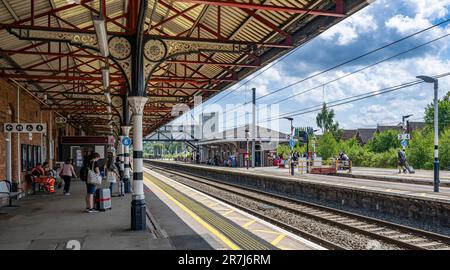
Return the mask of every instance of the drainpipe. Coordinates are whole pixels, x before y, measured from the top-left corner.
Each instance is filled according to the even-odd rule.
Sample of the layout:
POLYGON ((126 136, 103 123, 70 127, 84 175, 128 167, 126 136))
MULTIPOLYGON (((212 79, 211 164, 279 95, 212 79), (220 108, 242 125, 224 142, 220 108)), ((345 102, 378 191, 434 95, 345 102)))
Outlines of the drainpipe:
MULTIPOLYGON (((16 182, 18 186, 18 188, 21 188, 21 152, 20 137, 20 133, 17 133, 17 178, 16 182)), ((17 111, 17 123, 21 122, 20 121, 20 89, 18 85, 17 90, 17 95, 16 99, 17 105, 16 103, 17 111)))

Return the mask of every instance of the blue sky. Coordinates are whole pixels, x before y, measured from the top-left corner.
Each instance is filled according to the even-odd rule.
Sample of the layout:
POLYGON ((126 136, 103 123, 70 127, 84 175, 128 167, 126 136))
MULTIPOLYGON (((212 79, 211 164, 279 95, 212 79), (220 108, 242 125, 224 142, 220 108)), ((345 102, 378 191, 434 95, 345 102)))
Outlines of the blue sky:
MULTIPOLYGON (((240 104, 250 100, 252 87, 257 88, 257 97, 263 96, 291 83, 301 80, 311 75, 423 29, 450 17, 450 0, 377 0, 368 7, 331 28, 309 43, 299 49, 254 79, 236 84, 226 91, 203 103, 203 110, 208 112, 208 104, 215 104, 225 110, 226 104, 240 104), (239 88, 225 98, 221 98, 237 87, 239 88)), ((444 24, 386 49, 281 91, 277 93, 258 100, 258 104, 275 104, 268 115, 272 116, 306 108, 326 102, 413 81, 418 74, 435 75, 450 72, 449 48, 450 36, 407 54, 403 55, 304 94, 293 97, 279 104, 279 100, 325 83, 393 55, 434 39, 450 33, 450 24, 444 24)), ((432 85, 421 84, 388 94, 375 97, 334 108, 337 120, 343 128, 353 128, 374 127, 378 124, 394 125, 400 122, 402 115, 413 114, 412 120, 423 120, 424 107, 433 100, 432 85)), ((317 112, 294 116, 294 126, 316 126, 315 119, 317 112)), ((290 124, 286 119, 270 123, 262 121, 267 120, 267 115, 260 115, 259 125, 266 126, 288 132, 290 124)), ((449 91, 450 76, 440 80, 440 97, 449 91)), ((244 124, 244 111, 234 122, 221 125, 221 129, 244 124)), ((185 121, 186 117, 180 117, 175 123, 185 121)), ((233 119, 232 113, 227 113, 228 118, 233 119)), ((199 113, 200 109, 196 109, 193 114, 199 113)))

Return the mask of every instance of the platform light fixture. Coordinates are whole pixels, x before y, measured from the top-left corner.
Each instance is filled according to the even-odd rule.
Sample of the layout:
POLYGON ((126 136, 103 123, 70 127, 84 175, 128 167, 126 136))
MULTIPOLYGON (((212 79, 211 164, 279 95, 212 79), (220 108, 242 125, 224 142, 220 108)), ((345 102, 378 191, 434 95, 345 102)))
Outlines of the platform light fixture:
POLYGON ((101 56, 105 57, 109 57, 109 52, 107 36, 106 24, 105 20, 103 16, 93 16, 93 21, 96 34, 97 38, 97 40, 100 51, 101 56))
POLYGON ((440 179, 439 178, 439 171, 440 167, 439 162, 438 140, 439 132, 439 125, 438 121, 439 117, 438 118, 439 109, 438 104, 439 106, 438 94, 439 86, 438 79, 432 77, 426 76, 417 76, 417 78, 422 80, 427 83, 431 83, 434 84, 434 192, 439 192, 440 179))
POLYGON ((105 90, 108 89, 109 89, 110 81, 110 72, 109 67, 106 66, 102 68, 101 73, 102 71, 102 76, 103 86, 105 90))
POLYGON ((108 104, 108 107, 111 103, 111 95, 108 87, 105 91, 104 95, 105 95, 106 100, 108 104))

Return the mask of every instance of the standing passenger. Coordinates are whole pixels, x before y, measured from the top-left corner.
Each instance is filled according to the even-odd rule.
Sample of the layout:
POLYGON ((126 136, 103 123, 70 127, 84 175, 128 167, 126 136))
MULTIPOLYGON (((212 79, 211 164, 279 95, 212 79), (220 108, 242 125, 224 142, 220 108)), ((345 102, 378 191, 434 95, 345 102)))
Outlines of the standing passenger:
POLYGON ((120 179, 120 175, 116 165, 114 162, 114 160, 113 153, 109 152, 111 153, 108 153, 108 157, 107 161, 104 166, 105 176, 106 174, 107 179, 110 184, 109 188, 110 190, 110 194, 112 195, 114 185, 117 181, 117 179, 120 179))
MULTIPOLYGON (((96 186, 97 185, 86 182, 87 195, 86 198, 86 212, 91 213, 98 212, 98 211, 94 209, 94 195, 96 190, 96 186)), ((97 161, 99 160, 100 156, 98 153, 93 153, 88 159, 88 161, 86 165, 89 169, 89 170, 93 170, 97 174, 101 173, 100 172, 99 166, 97 161)))
POLYGON ((65 164, 63 164, 62 168, 59 174, 63 180, 64 182, 64 190, 63 188, 64 195, 70 195, 70 186, 71 178, 74 177, 76 178, 77 177, 74 169, 70 159, 66 159, 65 164))

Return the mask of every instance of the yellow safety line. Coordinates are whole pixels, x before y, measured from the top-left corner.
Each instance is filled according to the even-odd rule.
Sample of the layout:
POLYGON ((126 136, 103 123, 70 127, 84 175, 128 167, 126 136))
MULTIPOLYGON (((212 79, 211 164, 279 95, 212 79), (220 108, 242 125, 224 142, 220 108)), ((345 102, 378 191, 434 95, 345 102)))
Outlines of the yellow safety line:
POLYGON ((274 239, 271 243, 272 245, 277 246, 277 245, 281 240, 285 238, 286 235, 285 234, 282 234, 278 235, 276 239, 274 239))
POLYGON ((239 250, 239 247, 220 232, 211 226, 201 218, 189 209, 184 205, 174 198, 169 194, 163 190, 158 186, 152 182, 148 178, 144 177, 145 179, 144 181, 148 183, 148 184, 152 184, 161 192, 184 211, 188 214, 195 220, 198 222, 205 228, 222 241, 230 248, 233 250, 239 250))
POLYGON ((251 219, 247 217, 246 217, 233 217, 229 218, 232 219, 234 222, 234 220, 247 221, 251 219))
POLYGON ((228 211, 225 213, 221 215, 226 216, 234 212, 236 210, 232 209, 228 211))
POLYGON ((250 221, 246 223, 241 227, 246 228, 256 222, 255 220, 250 220, 250 221))
POLYGON ((293 250, 295 249, 285 247, 283 246, 278 246, 278 248, 280 248, 282 250, 293 250))
POLYGON ((218 202, 214 202, 214 203, 208 205, 208 207, 212 207, 218 205, 219 203, 218 202))
POLYGON ((250 231, 259 232, 273 234, 277 234, 278 236, 279 232, 274 231, 270 231, 257 229, 256 230, 252 230, 250 231))

